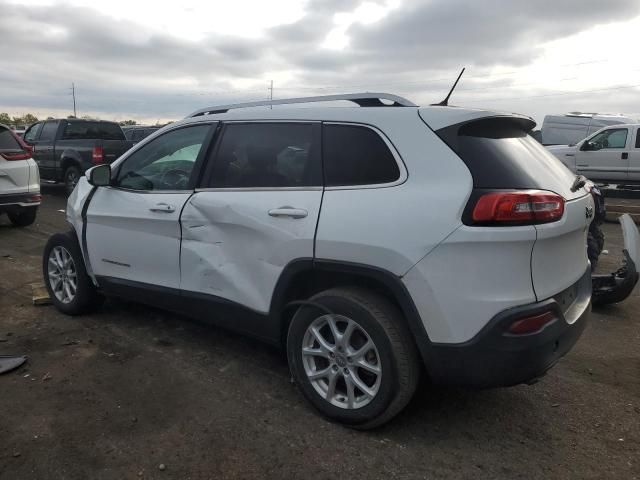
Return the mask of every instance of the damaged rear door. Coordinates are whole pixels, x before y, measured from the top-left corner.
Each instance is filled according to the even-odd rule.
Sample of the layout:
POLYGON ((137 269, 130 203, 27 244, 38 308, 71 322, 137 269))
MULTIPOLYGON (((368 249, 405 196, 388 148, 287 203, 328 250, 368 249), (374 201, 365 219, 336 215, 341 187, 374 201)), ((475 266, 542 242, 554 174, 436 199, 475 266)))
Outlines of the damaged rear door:
POLYGON ((261 314, 268 313, 274 288, 285 266, 293 260, 313 258, 315 233, 323 194, 320 149, 320 124, 315 122, 226 122, 216 147, 208 161, 203 184, 187 202, 182 214, 181 287, 183 295, 204 294, 206 300, 233 302, 261 314))

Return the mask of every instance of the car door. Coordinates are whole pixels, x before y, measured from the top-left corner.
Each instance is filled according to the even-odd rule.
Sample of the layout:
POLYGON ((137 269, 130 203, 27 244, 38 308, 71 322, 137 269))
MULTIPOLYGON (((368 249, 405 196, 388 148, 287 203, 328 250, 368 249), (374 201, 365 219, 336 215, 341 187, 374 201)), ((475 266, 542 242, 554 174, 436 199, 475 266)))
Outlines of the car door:
POLYGON ((37 138, 33 142, 33 157, 39 168, 41 178, 49 180, 56 180, 56 175, 54 149, 54 145, 59 125, 59 121, 53 120, 49 120, 44 122, 37 138))
POLYGON ((181 231, 179 219, 182 208, 193 192, 203 156, 215 128, 213 123, 201 123, 174 128, 137 148, 114 166, 111 187, 97 187, 88 207, 86 238, 88 254, 93 271, 100 284, 125 284, 142 288, 153 285, 173 289, 178 293, 180 282, 179 258, 181 231))
MULTIPOLYGON (((323 192, 320 152, 320 124, 311 122, 230 122, 225 124, 205 176, 205 182, 187 202, 182 215, 183 236, 181 256, 182 290, 185 296, 197 294, 213 302, 221 300, 233 302, 255 312, 267 313, 278 278, 287 264, 298 259, 312 259, 314 254, 314 239, 323 192)), ((240 318, 230 317, 230 322, 240 322, 240 318)), ((237 324, 229 327, 243 329, 237 324)))
POLYGON ((624 181, 628 179, 629 158, 626 147, 629 134, 628 127, 612 128, 602 130, 584 141, 576 152, 576 171, 593 180, 611 180, 624 181))
POLYGON ((640 181, 640 127, 633 127, 631 137, 628 142, 629 144, 628 150, 629 156, 629 162, 628 177, 630 181, 640 181))

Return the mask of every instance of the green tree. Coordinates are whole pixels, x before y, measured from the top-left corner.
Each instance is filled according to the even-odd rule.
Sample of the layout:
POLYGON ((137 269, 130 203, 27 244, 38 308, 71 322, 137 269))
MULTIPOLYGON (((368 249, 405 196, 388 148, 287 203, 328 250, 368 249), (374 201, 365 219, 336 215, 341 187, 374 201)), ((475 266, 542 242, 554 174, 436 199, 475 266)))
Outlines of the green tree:
POLYGON ((29 113, 28 113, 23 117, 23 121, 25 125, 29 125, 37 122, 38 120, 38 118, 36 116, 29 113))
POLYGON ((3 112, 1 113, 0 114, 0 124, 3 124, 8 125, 12 123, 11 117, 8 114, 4 112, 3 112))
POLYGON ((126 126, 137 125, 137 122, 134 120, 123 120, 125 121, 121 121, 118 123, 122 126, 126 126))

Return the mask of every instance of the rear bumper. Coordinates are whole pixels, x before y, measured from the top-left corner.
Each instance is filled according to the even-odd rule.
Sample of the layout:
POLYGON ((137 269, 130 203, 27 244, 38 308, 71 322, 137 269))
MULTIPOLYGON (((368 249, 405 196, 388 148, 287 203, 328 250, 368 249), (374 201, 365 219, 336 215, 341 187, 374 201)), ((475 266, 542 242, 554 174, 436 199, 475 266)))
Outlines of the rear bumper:
POLYGON ((40 192, 26 192, 28 193, 12 194, 0 194, 0 210, 4 211, 10 209, 18 207, 31 207, 40 205, 41 201, 41 197, 40 192))
POLYGON ((563 292, 545 301, 509 309, 495 316, 482 331, 469 341, 461 344, 432 344, 426 363, 427 369, 434 383, 481 388, 508 386, 533 382, 548 370, 574 346, 586 326, 590 310, 591 282, 589 268, 579 281, 563 292), (557 318, 538 332, 525 335, 512 335, 507 332, 507 328, 515 321, 524 317, 543 313, 552 310, 557 318))

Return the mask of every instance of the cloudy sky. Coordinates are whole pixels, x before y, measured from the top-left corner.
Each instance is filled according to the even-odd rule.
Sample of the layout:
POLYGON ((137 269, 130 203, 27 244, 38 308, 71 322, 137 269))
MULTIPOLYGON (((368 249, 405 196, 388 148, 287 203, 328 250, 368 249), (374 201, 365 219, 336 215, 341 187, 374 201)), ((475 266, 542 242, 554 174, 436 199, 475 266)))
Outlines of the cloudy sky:
POLYGON ((541 121, 545 114, 573 111, 625 112, 640 118, 640 2, 636 0, 234 0, 183 0, 176 2, 129 0, 94 1, 90 0, 0 0, 0 30, 3 42, 0 57, 0 111, 16 115, 32 112, 39 116, 72 114, 71 83, 76 85, 78 114, 118 120, 132 118, 146 123, 179 118, 202 106, 268 98, 270 80, 274 81, 274 98, 362 91, 386 91, 403 95, 422 105, 441 100, 463 65, 468 68, 452 100, 452 104, 520 112, 541 121))

